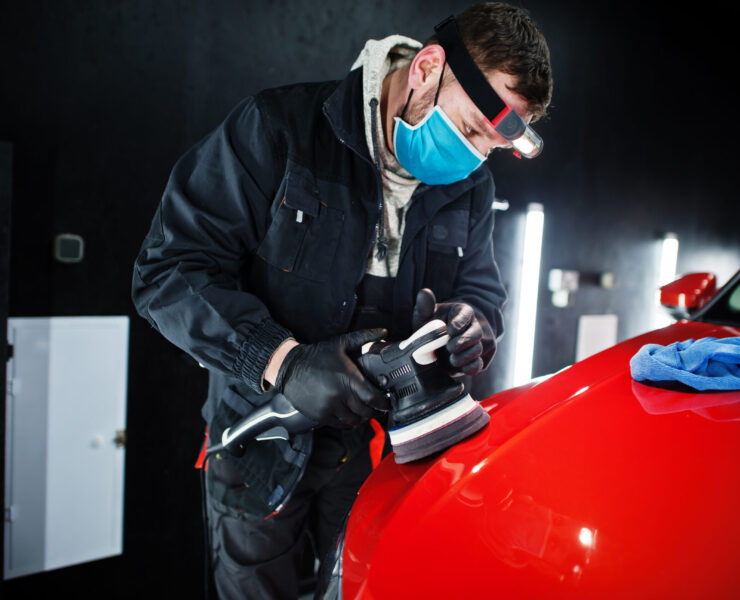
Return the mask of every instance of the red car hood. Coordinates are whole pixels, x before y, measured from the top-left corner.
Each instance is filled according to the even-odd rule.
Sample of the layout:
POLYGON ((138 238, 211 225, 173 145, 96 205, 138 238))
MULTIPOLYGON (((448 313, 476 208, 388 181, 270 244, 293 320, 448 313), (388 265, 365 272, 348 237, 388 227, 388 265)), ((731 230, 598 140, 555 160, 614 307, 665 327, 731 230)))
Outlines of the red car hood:
POLYGON ((740 597, 737 542, 740 537, 740 392, 686 393, 639 384, 630 377, 629 360, 644 343, 666 344, 691 338, 740 336, 740 329, 693 322, 681 322, 627 341, 572 366, 543 381, 494 395, 482 403, 492 417, 486 429, 432 459, 400 466, 387 456, 361 489, 347 525, 343 555, 343 599, 440 598, 575 598, 740 597))

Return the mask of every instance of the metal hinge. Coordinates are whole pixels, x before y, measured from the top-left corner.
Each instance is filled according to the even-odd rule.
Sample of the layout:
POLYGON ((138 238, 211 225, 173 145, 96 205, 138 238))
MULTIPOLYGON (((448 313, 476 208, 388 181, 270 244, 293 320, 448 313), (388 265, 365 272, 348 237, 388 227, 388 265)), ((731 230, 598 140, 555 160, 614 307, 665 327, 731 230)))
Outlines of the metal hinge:
POLYGON ((127 439, 126 438, 126 430, 117 430, 113 441, 117 448, 122 448, 126 446, 127 439))
POLYGON ((8 396, 12 396, 17 395, 20 391, 21 383, 19 379, 15 378, 9 378, 6 382, 6 391, 8 396))
POLYGON ((14 352, 14 348, 13 344, 9 344, 8 343, 7 348, 6 362, 13 358, 14 352))
POLYGON ((8 523, 15 522, 17 515, 17 510, 15 506, 11 506, 4 509, 4 521, 8 523))

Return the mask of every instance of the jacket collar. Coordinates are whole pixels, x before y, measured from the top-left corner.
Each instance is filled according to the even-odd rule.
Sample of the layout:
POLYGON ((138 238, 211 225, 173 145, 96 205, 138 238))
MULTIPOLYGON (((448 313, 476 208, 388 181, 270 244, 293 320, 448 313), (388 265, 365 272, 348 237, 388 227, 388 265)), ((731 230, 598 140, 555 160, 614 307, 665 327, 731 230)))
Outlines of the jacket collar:
POLYGON ((447 204, 457 199, 476 186, 480 184, 491 176, 490 171, 486 162, 474 171, 465 179, 451 184, 430 186, 425 184, 420 184, 414 195, 425 194, 424 205, 425 214, 430 218, 441 208, 447 204))
POLYGON ((351 71, 324 103, 323 110, 335 134, 342 143, 372 163, 365 139, 362 79, 362 69, 358 68, 351 71))

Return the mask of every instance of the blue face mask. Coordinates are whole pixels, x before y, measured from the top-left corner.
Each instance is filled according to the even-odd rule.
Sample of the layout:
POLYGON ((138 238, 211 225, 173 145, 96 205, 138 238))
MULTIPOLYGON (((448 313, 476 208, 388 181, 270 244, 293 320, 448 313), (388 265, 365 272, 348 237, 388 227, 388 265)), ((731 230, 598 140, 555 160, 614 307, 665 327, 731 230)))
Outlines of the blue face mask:
POLYGON ((416 178, 428 185, 449 184, 464 179, 474 170, 481 165, 485 158, 464 136, 439 106, 435 105, 418 124, 411 126, 399 117, 395 117, 393 143, 396 157, 403 168, 416 178))

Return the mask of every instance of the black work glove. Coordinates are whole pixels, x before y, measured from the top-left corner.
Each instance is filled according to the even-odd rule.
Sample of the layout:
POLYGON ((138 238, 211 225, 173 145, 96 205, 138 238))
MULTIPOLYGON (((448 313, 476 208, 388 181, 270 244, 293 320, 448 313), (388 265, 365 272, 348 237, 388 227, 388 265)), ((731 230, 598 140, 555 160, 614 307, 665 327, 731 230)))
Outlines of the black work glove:
POLYGON ((291 349, 282 363, 276 377, 275 388, 284 394, 297 410, 318 424, 342 428, 352 428, 381 411, 388 411, 390 407, 387 397, 365 377, 350 357, 351 353, 358 354, 365 343, 378 340, 387 335, 387 331, 383 329, 372 329, 351 332, 332 339, 314 344, 300 344, 291 349))
POLYGON ((447 329, 450 339, 445 347, 449 354, 449 361, 453 374, 475 375, 488 366, 496 350, 496 341, 494 333, 488 321, 468 304, 460 302, 437 303, 433 291, 424 287, 418 292, 413 312, 412 324, 414 331, 432 319, 442 319, 447 325, 447 329))

